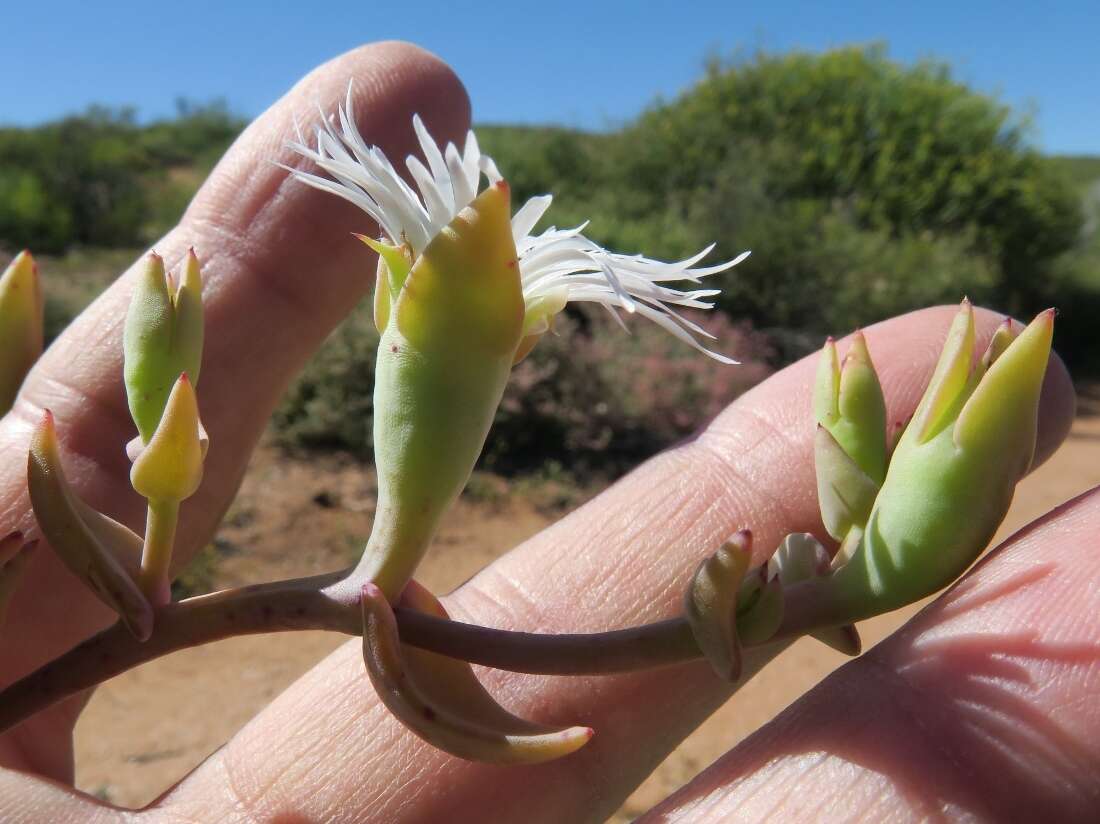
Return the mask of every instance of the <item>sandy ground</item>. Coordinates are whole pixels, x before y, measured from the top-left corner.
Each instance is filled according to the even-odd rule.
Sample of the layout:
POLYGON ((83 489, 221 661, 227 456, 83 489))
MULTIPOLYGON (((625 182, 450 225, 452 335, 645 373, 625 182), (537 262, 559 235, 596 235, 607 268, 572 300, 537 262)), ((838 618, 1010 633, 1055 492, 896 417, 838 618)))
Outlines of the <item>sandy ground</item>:
MULTIPOLYGON (((77 786, 126 807, 145 805, 202 761, 284 688, 346 639, 340 635, 313 632, 233 639, 166 657, 112 680, 98 690, 76 728, 77 786)), ((362 543, 374 494, 372 478, 348 461, 332 458, 312 462, 284 461, 270 447, 259 450, 237 502, 230 511, 217 542, 222 556, 214 578, 219 587, 324 571, 345 565, 362 543)), ((759 675, 678 748, 632 796, 613 820, 626 821, 646 810, 776 714, 843 661, 843 657, 817 642, 805 638, 759 675)), ((552 519, 529 502, 461 501, 418 577, 436 591, 449 591, 495 557, 545 526, 552 519)), ((999 537, 1004 537, 1060 503, 1100 482, 1100 416, 1081 416, 1063 448, 1023 484, 999 537)), ((860 625, 866 648, 875 644, 916 611, 916 607, 860 625)))

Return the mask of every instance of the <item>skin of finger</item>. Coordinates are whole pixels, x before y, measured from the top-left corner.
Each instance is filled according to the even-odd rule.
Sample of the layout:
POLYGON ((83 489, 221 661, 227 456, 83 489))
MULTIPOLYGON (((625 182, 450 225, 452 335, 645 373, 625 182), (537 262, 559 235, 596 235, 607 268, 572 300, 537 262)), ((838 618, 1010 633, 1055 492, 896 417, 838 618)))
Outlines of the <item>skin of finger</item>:
POLYGON ((1100 551, 1100 491, 1097 487, 1010 538, 957 585, 867 655, 843 668, 645 817, 646 822, 749 820, 888 820, 1094 821, 1100 811, 1100 710, 1095 699, 1100 670, 1100 551))
MULTIPOLYGON (((490 811, 495 821, 602 821, 675 745, 729 696, 702 664, 606 678, 546 678, 487 671, 485 684, 511 710, 546 723, 579 723, 595 727, 596 737, 583 750, 563 760, 533 768, 488 766, 451 759, 405 732, 373 697, 354 643, 336 652, 277 700, 163 801, 158 811, 169 819, 246 810, 262 819, 357 822, 482 820, 490 811)), ((651 460, 598 498, 488 568, 445 600, 453 617, 497 626, 547 632, 609 629, 670 616, 678 611, 683 587, 699 558, 739 527, 753 528, 760 560, 787 530, 821 530, 813 489, 810 390, 815 363, 811 357, 782 372, 737 401, 698 437, 651 460)), ((911 414, 955 310, 940 307, 867 329, 868 342, 881 371, 892 417, 911 414)), ((1065 370, 1056 359, 1049 371, 1043 409, 1043 455, 1064 437, 1072 415, 1073 395, 1065 370)), ((977 316, 983 340, 993 331, 999 317, 984 311, 977 316)))
MULTIPOLYGON (((201 412, 212 443, 200 492, 183 505, 175 562, 176 568, 209 539, 237 488, 249 455, 288 381, 329 332, 373 285, 374 259, 349 232, 374 230, 370 221, 356 207, 290 179, 274 162, 295 163, 295 157, 282 143, 294 136, 295 117, 306 131, 319 120, 318 107, 334 112, 352 79, 364 138, 378 144, 398 163, 417 146, 410 119, 419 111, 436 137, 458 141, 468 125, 469 109, 465 91, 453 73, 435 57, 409 44, 382 43, 351 51, 314 71, 245 131, 208 179, 178 227, 155 246, 173 268, 193 244, 203 262, 207 335, 199 392, 201 412)), ((145 502, 130 489, 124 445, 135 434, 122 387, 122 329, 135 269, 131 268, 56 341, 31 373, 14 409, 0 424, 0 523, 27 531, 35 528, 26 492, 25 469, 29 434, 47 406, 57 417, 67 476, 87 502, 142 531, 145 502)), ((50 550, 42 546, 13 605, 0 644, 4 682, 11 681, 104 626, 114 617, 65 570, 50 550)), ((44 732, 70 728, 77 706, 69 705, 60 724, 57 716, 40 718, 0 742, 2 763, 34 769, 61 780, 71 779, 71 755, 59 754, 57 737, 44 732)))

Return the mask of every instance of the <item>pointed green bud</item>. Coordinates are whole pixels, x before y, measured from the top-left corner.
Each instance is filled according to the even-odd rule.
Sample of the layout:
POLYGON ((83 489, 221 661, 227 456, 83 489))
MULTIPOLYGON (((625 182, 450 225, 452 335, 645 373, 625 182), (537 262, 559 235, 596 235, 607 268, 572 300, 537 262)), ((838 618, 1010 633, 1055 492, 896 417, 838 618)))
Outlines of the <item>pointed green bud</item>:
POLYGON ((810 533, 793 533, 787 535, 768 561, 768 572, 770 577, 776 577, 787 586, 824 574, 829 570, 830 562, 829 554, 823 545, 810 533))
POLYGON ((140 494, 153 501, 182 501, 194 494, 202 480, 204 454, 196 395, 192 384, 185 372, 177 380, 168 399, 164 412, 156 429, 145 448, 133 463, 130 474, 132 486, 140 494))
POLYGON ((1010 344, 1018 335, 1019 331, 1011 318, 1005 318, 1003 322, 999 325, 991 339, 981 360, 982 371, 988 370, 992 363, 1004 353, 1010 344))
POLYGON ((885 476, 886 460, 886 445, 885 404, 881 388, 862 333, 856 332, 842 366, 838 365, 836 346, 831 337, 826 343, 820 360, 814 394, 814 412, 818 422, 874 483, 880 484, 885 476))
POLYGON ((360 569, 392 599, 400 594, 435 533, 440 518, 461 492, 480 454, 507 381, 523 329, 524 304, 510 220, 508 187, 502 181, 487 188, 429 243, 401 283, 379 343, 374 396, 374 440, 379 489, 376 521, 360 569))
POLYGON ((171 391, 179 375, 185 372, 197 382, 201 362, 203 342, 203 311, 201 299, 201 279, 199 263, 192 249, 185 260, 178 288, 173 288, 160 257, 153 252, 145 258, 139 272, 127 315, 124 336, 125 365, 124 374, 129 406, 143 442, 148 443, 157 427, 171 391))
POLYGON ((818 363, 813 396, 813 407, 815 420, 820 424, 827 427, 833 426, 839 418, 839 401, 840 369, 836 345, 833 337, 828 337, 823 347, 818 363))
POLYGON ((352 234, 379 255, 376 272, 376 283, 373 307, 376 328, 381 335, 387 326, 395 299, 399 295, 413 263, 411 247, 406 244, 401 246, 394 246, 358 233, 352 234))
POLYGON ((820 359, 814 393, 814 412, 818 425, 815 441, 815 466, 820 510, 827 532, 841 542, 852 528, 863 526, 885 475, 888 457, 885 404, 882 391, 863 334, 856 332, 842 367, 838 364, 836 345, 831 338, 827 340, 820 359))
POLYGON ((15 257, 0 278, 0 415, 6 413, 11 407, 26 375, 43 351, 43 301, 37 265, 28 251, 23 251, 15 257))
POLYGON ((553 320, 564 309, 568 302, 568 289, 561 288, 548 292, 538 294, 526 303, 522 340, 515 354, 514 362, 518 363, 531 351, 541 337, 552 328, 553 320))
POLYGON ((928 386, 907 430, 906 437, 921 443, 927 442, 952 421, 960 406, 965 400, 965 388, 970 378, 975 336, 972 304, 965 298, 949 329, 944 347, 928 386))
POLYGON ((1021 334, 1005 346, 986 371, 980 362, 973 367, 974 313, 965 301, 953 324, 940 361, 914 419, 901 438, 863 534, 848 563, 838 569, 832 584, 854 610, 853 619, 886 611, 917 600, 951 583, 973 562, 989 542, 1007 512, 1016 484, 1030 468, 1035 446, 1040 392, 1050 354, 1054 310, 1041 313, 1021 334))
MULTIPOLYGON (((787 535, 768 563, 769 574, 777 579, 786 587, 825 576, 830 572, 831 563, 827 549, 810 533, 795 533, 787 535)), ((811 632, 812 637, 846 655, 858 655, 861 649, 861 640, 855 627, 851 623, 811 632)), ((854 529, 849 535, 856 536, 861 531, 854 529)))

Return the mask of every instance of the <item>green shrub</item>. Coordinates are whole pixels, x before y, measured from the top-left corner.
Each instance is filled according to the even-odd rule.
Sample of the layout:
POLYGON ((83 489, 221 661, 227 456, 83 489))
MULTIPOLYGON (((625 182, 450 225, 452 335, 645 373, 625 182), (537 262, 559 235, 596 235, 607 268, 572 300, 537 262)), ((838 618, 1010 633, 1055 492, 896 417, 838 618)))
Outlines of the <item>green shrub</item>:
MULTIPOLYGON (((606 315, 570 311, 514 371, 484 452, 481 467, 504 473, 530 473, 552 460, 566 471, 614 475, 698 428, 740 393, 762 379, 769 371, 764 362, 770 352, 763 339, 743 324, 735 325, 718 313, 694 318, 716 337, 715 347, 747 362, 742 366, 725 366, 707 358, 648 323, 629 323, 631 334, 625 333, 606 315)), ((366 456, 371 448, 373 361, 378 338, 366 307, 357 311, 330 338, 291 387, 273 420, 276 436, 284 445, 350 449, 366 456)))

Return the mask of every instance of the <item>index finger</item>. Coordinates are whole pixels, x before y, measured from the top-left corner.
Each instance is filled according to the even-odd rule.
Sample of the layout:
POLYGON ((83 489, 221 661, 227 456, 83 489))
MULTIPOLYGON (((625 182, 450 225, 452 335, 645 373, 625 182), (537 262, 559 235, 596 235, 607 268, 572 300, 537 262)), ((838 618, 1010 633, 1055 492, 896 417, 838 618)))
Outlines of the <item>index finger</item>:
MULTIPOLYGON (((437 135, 456 139, 469 123, 466 93, 453 73, 439 59, 407 43, 381 43, 354 50, 314 71, 246 130, 209 177, 179 225, 156 245, 167 262, 174 265, 192 245, 203 261, 207 340, 198 401, 212 444, 201 489, 183 506, 175 559, 177 566, 210 537, 241 479, 247 459, 288 379, 373 284, 373 262, 349 232, 365 230, 365 218, 356 208, 289 180, 276 161, 292 164, 296 156, 282 145, 295 134, 295 117, 307 128, 318 109, 342 100, 352 79, 365 134, 397 157, 411 152, 417 143, 407 123, 419 111, 437 135)), ((58 338, 29 375, 14 408, 0 423, 0 511, 5 531, 34 528, 26 488, 27 444, 46 406, 54 412, 65 452, 65 468, 77 492, 94 506, 135 527, 140 525, 145 503, 130 487, 124 446, 134 433, 122 385, 122 329, 136 266, 126 273, 58 338)), ((113 617, 60 563, 47 547, 40 548, 16 597, 0 640, 0 680, 10 682, 105 626, 113 617)), ((51 774, 64 778, 64 766, 49 765, 51 774)))

